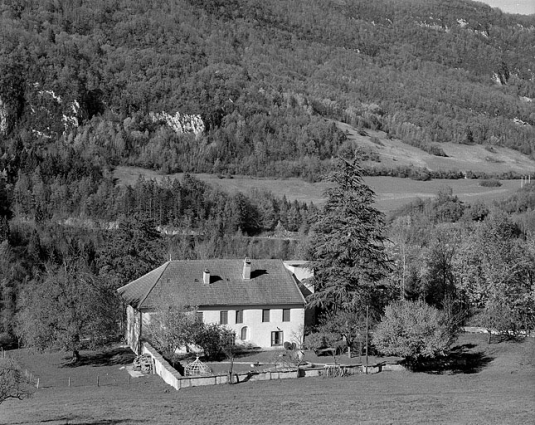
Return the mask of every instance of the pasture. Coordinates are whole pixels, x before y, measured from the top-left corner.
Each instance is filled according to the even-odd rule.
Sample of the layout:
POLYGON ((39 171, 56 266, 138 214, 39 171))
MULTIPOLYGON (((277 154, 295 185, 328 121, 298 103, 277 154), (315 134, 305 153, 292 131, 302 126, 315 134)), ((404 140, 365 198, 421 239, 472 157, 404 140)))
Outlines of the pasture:
MULTIPOLYGON (((284 423, 307 424, 441 424, 531 424, 535 415, 535 343, 533 338, 521 343, 506 342, 486 344, 486 335, 463 334, 457 342, 456 352, 469 362, 474 360, 473 369, 447 369, 423 373, 401 372, 384 372, 374 375, 358 375, 342 378, 308 378, 189 388, 177 392, 154 376, 142 377, 107 385, 64 386, 39 389, 30 399, 21 401, 11 400, 0 405, 0 424, 155 424, 263 424, 284 423)), ((120 379, 121 374, 127 374, 117 357, 118 364, 99 363, 82 365, 80 369, 66 367, 61 356, 52 361, 48 358, 57 354, 36 354, 34 358, 22 359, 38 373, 47 373, 51 376, 79 372, 81 376, 113 372, 120 379)))
MULTIPOLYGON (((386 213, 393 211, 410 202, 419 198, 424 199, 436 196, 437 192, 444 186, 452 187, 453 192, 464 202, 471 203, 478 200, 489 202, 507 197, 520 188, 521 180, 501 180, 502 187, 480 187, 480 180, 464 179, 455 180, 441 179, 426 181, 418 181, 410 179, 380 176, 382 177, 364 177, 365 182, 376 192, 376 205, 378 209, 386 213)), ((311 183, 298 179, 264 179, 241 176, 233 176, 233 178, 219 178, 215 175, 209 174, 196 174, 195 177, 208 184, 229 193, 241 192, 247 193, 254 189, 269 191, 279 197, 285 196, 289 201, 310 202, 320 205, 326 200, 325 191, 330 185, 326 182, 311 183)), ((184 175, 180 173, 166 176, 153 171, 135 167, 128 167, 120 166, 114 171, 114 175, 118 180, 119 184, 135 184, 140 175, 147 179, 154 179, 160 182, 164 177, 181 179, 184 175)))

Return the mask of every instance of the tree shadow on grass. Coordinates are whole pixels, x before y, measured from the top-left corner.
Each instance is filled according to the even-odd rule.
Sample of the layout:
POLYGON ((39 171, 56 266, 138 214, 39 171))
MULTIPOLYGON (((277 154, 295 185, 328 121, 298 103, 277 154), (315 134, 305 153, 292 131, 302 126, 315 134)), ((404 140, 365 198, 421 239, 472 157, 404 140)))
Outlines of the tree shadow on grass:
POLYGON ((86 419, 80 416, 72 415, 68 415, 63 417, 46 420, 41 420, 40 423, 52 422, 65 421, 67 422, 77 420, 76 425, 110 425, 123 424, 138 423, 145 422, 144 420, 128 419, 120 419, 102 420, 98 420, 86 419), (86 420, 86 422, 78 422, 78 420, 86 420))
POLYGON ((120 347, 102 351, 96 352, 83 353, 78 361, 65 363, 62 367, 67 367, 72 368, 82 366, 95 366, 93 367, 108 366, 131 364, 136 356, 129 347, 120 347))
POLYGON ((429 360, 405 364, 409 369, 415 372, 420 372, 434 374, 441 374, 445 373, 454 374, 471 374, 479 372, 491 362, 494 358, 487 355, 483 352, 479 351, 476 352, 470 351, 477 346, 474 344, 462 344, 454 347, 444 356, 429 360))
POLYGON ((77 425, 111 425, 122 424, 141 423, 145 423, 147 422, 143 420, 123 419, 112 420, 114 419, 110 420, 99 420, 84 422, 77 422, 77 425))

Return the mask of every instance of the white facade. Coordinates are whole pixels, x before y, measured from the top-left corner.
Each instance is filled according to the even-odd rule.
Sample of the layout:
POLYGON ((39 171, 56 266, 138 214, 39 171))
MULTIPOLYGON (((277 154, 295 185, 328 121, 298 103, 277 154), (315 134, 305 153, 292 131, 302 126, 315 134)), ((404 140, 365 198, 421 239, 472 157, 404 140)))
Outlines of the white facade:
POLYGON ((249 344, 266 349, 276 349, 282 347, 285 342, 299 342, 304 330, 305 312, 304 307, 278 306, 241 307, 229 306, 227 310, 212 308, 199 308, 198 312, 202 312, 204 323, 223 324, 236 333, 236 344, 245 345, 249 344), (238 311, 242 312, 241 323, 237 323, 240 319, 238 311))

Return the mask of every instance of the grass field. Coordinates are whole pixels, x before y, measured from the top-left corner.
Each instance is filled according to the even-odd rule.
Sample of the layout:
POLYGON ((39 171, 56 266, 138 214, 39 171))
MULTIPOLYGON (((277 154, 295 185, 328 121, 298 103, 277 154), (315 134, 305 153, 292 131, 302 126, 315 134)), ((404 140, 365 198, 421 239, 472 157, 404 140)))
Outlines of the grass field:
POLYGON ((252 382, 230 386, 225 385, 184 389, 177 392, 154 376, 132 379, 131 383, 119 379, 125 372, 119 356, 115 364, 94 363, 71 369, 63 366, 64 361, 60 356, 50 363, 46 355, 34 357, 29 366, 51 376, 78 372, 83 376, 107 373, 117 374, 120 383, 105 385, 68 386, 39 389, 29 400, 4 402, 0 407, 0 424, 7 424, 192 424, 281 424, 285 423, 308 424, 530 424, 535 416, 535 344, 533 339, 523 343, 486 344, 486 336, 464 334, 458 342, 458 351, 478 359, 479 367, 465 371, 448 370, 431 373, 385 372, 374 375, 359 375, 343 378, 310 378, 276 381, 252 382))
MULTIPOLYGON (((535 177, 535 161, 520 152, 498 146, 468 145, 449 143, 441 143, 440 148, 446 153, 445 157, 436 156, 394 138, 388 138, 385 132, 369 130, 365 133, 345 123, 333 121, 346 135, 348 140, 359 146, 374 151, 380 159, 380 163, 369 162, 368 165, 394 169, 400 166, 423 168, 436 171, 468 171, 500 174, 513 171, 521 175, 531 175, 535 177)), ((402 178, 382 177, 366 177, 365 181, 377 194, 376 202, 377 208, 386 213, 394 210, 418 198, 434 197, 441 186, 450 186, 455 194, 464 202, 472 202, 479 199, 488 202, 505 197, 520 188, 520 181, 502 181, 502 186, 497 188, 485 188, 480 186, 478 180, 433 180, 425 182, 402 178)), ((208 174, 196 174, 196 178, 230 193, 239 191, 247 193, 253 188, 269 191, 280 197, 286 196, 288 200, 320 204, 325 201, 324 191, 328 186, 327 182, 309 183, 299 179, 271 179, 236 176, 229 178, 220 178, 216 175, 208 174)), ((140 175, 148 179, 160 180, 166 177, 156 172, 136 167, 118 166, 113 173, 119 184, 135 184, 140 175)), ((170 178, 182 178, 182 174, 178 173, 166 176, 170 178)))
MULTIPOLYGON (((492 188, 480 186, 480 181, 467 179, 453 180, 438 179, 424 182, 408 179, 388 177, 365 177, 365 182, 375 191, 377 208, 386 213, 394 210, 418 198, 424 199, 435 196, 441 187, 448 186, 452 188, 454 193, 463 201, 469 203, 478 200, 489 202, 506 197, 520 188, 520 180, 502 180, 502 187, 492 188)), ((238 191, 246 193, 253 188, 270 191, 280 197, 285 196, 290 201, 297 200, 301 202, 321 204, 325 201, 324 191, 329 187, 326 182, 312 183, 297 179, 257 179, 249 177, 237 176, 230 178, 219 178, 215 175, 207 174, 197 174, 196 177, 212 186, 217 187, 229 193, 233 193, 238 191)), ((135 167, 117 167, 114 174, 120 184, 134 184, 141 174, 148 179, 162 180, 164 176, 153 171, 135 167)), ((167 177, 181 179, 183 174, 175 174, 167 177)))

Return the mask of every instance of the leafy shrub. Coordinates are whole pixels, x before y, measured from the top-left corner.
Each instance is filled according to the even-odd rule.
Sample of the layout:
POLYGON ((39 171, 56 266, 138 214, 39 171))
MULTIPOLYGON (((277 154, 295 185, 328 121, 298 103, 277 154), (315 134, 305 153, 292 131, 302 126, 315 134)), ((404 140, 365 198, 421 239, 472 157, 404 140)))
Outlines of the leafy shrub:
POLYGON ((425 149, 429 154, 436 156, 442 157, 446 157, 448 156, 444 151, 443 149, 435 145, 432 145, 425 149))
POLYGON ((203 324, 203 326, 199 326, 199 328, 193 337, 193 340, 195 344, 203 349, 205 357, 209 359, 217 359, 223 352, 231 347, 234 347, 234 343, 235 337, 234 332, 219 324, 203 324))
POLYGON ((374 136, 373 135, 370 139, 371 142, 375 144, 380 146, 384 146, 384 143, 378 138, 374 136))
POLYGON ((15 344, 15 340, 9 333, 5 332, 1 333, 0 334, 0 347, 5 348, 5 349, 13 347, 15 344))
POLYGON ((450 346, 455 336, 455 332, 444 313, 420 300, 414 302, 405 300, 393 303, 385 308, 385 315, 377 327, 373 337, 373 343, 379 351, 386 355, 395 355, 403 357, 410 362, 417 362, 421 360, 443 355, 450 346))
POLYGON ((422 168, 418 168, 413 170, 412 169, 410 177, 412 180, 423 181, 427 181, 431 180, 431 175, 428 170, 422 168))
POLYGON ((313 350, 336 346, 339 340, 339 336, 333 333, 327 332, 316 332, 305 336, 305 344, 304 342, 305 349, 313 350))
POLYGON ((502 186, 502 185, 500 181, 496 179, 486 179, 488 180, 484 180, 480 181, 479 185, 483 187, 498 187, 502 186))

